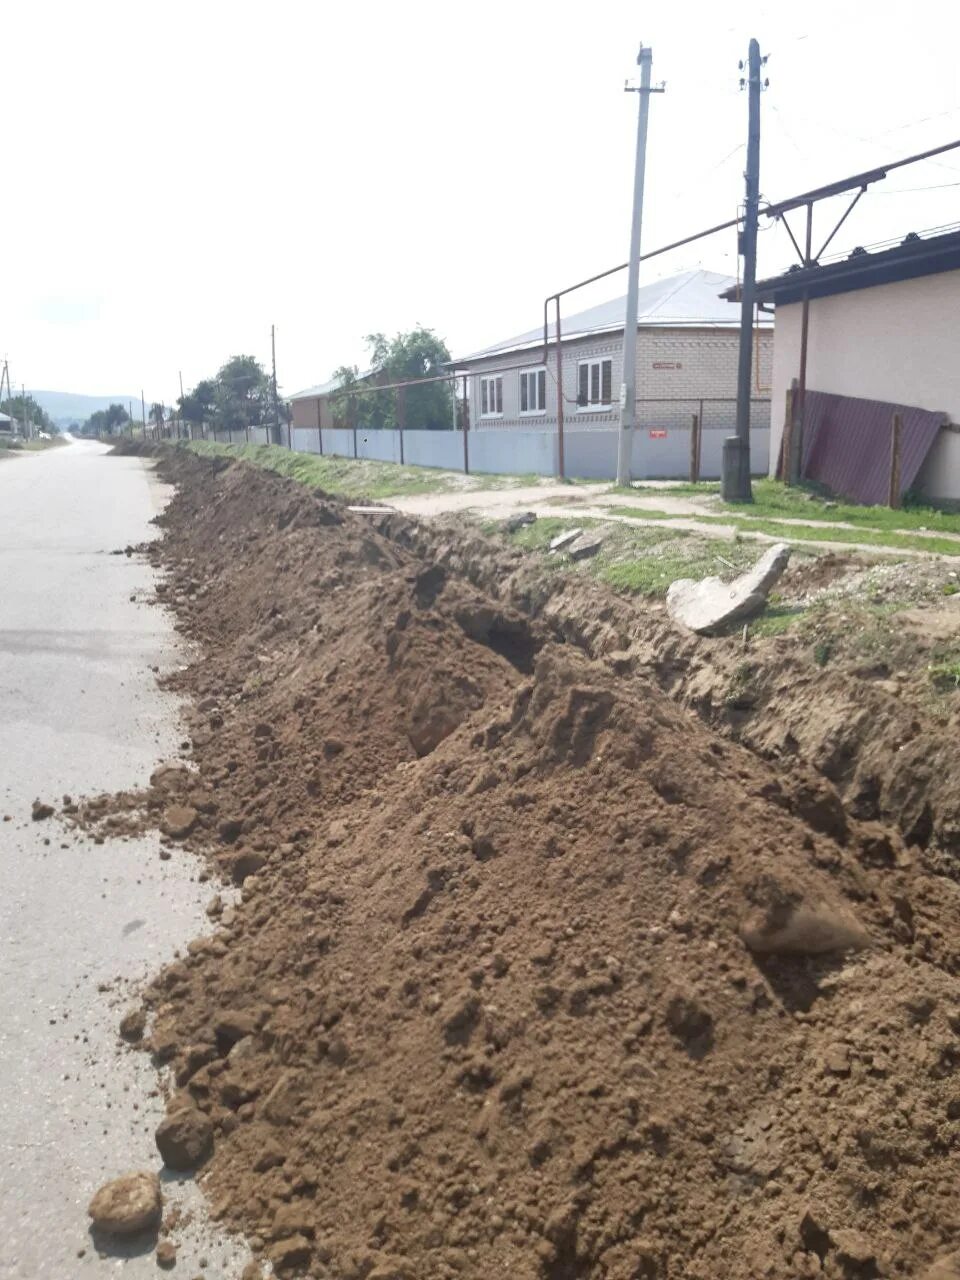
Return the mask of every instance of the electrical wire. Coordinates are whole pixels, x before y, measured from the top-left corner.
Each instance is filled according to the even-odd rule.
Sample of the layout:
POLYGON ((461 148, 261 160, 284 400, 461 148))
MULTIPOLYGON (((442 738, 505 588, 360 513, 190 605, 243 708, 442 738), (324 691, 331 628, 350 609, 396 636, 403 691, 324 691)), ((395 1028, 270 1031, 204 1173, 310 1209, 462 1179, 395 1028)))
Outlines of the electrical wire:
POLYGON ((952 188, 960 186, 960 181, 911 188, 891 189, 878 189, 874 194, 885 196, 891 196, 912 193, 952 188))

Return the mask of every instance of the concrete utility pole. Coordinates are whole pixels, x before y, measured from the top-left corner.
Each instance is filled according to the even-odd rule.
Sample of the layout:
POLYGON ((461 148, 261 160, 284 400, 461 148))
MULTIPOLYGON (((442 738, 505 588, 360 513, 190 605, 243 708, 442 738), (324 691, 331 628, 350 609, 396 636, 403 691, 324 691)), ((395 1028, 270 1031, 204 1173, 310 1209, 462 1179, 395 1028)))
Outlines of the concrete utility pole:
POLYGON ((741 244, 743 267, 736 416, 736 436, 726 439, 723 450, 722 497, 727 501, 752 502, 750 454, 750 423, 758 217, 759 209, 760 119, 761 67, 763 61, 757 39, 751 39, 749 47, 747 84, 748 94, 748 136, 745 177, 746 193, 741 244))
POLYGON ((279 415, 279 407, 276 368, 275 337, 275 326, 271 324, 272 375, 272 388, 274 412, 274 443, 278 445, 282 444, 279 415))
POLYGON ((616 481, 619 486, 630 483, 632 444, 636 413, 636 365, 639 269, 647 135, 651 93, 664 91, 662 86, 651 89, 652 49, 641 46, 637 60, 641 70, 640 87, 625 85, 625 92, 638 92, 640 96, 638 122, 628 276, 628 288, 624 338, 622 382, 620 392, 620 419, 616 481))

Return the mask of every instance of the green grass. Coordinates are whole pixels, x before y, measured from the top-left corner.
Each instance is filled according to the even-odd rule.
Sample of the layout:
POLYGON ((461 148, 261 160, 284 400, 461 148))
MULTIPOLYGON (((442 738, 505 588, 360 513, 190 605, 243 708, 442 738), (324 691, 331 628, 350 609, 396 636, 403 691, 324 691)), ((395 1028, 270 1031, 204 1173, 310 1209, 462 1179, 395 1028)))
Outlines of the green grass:
POLYGON ((743 533, 764 534, 786 542, 824 542, 883 547, 956 557, 960 555, 960 540, 944 537, 928 536, 864 525, 853 528, 839 528, 823 525, 798 526, 779 520, 742 514, 745 508, 724 506, 722 515, 709 513, 689 515, 630 507, 615 507, 618 513, 635 518, 657 520, 696 520, 703 523, 731 526, 743 533))
MULTIPOLYGON (((595 577, 621 592, 661 598, 676 578, 697 578, 709 575, 732 576, 751 565, 756 557, 755 548, 674 528, 668 522, 654 527, 640 527, 572 515, 568 517, 545 517, 507 536, 512 544, 530 550, 545 550, 558 534, 575 527, 601 532, 603 539, 602 551, 593 559, 572 563, 562 556, 543 556, 542 566, 549 571, 558 570, 595 577)), ((482 528, 489 533, 503 533, 503 522, 487 521, 482 528)))
POLYGON ((760 518, 784 518, 848 523, 860 528, 892 532, 926 529, 932 532, 960 534, 960 513, 941 509, 908 500, 902 509, 895 510, 882 506, 865 506, 837 499, 806 486, 787 486, 770 478, 753 481, 753 504, 722 505, 719 496, 719 484, 709 482, 696 485, 688 484, 642 489, 641 493, 704 498, 725 512, 736 512, 760 518))
POLYGON ((228 445, 207 441, 194 441, 182 445, 201 456, 235 458, 272 470, 310 487, 350 499, 376 500, 399 496, 460 491, 473 488, 506 488, 539 483, 539 478, 531 476, 464 476, 460 473, 360 459, 347 459, 337 456, 296 453, 280 446, 247 444, 228 445))

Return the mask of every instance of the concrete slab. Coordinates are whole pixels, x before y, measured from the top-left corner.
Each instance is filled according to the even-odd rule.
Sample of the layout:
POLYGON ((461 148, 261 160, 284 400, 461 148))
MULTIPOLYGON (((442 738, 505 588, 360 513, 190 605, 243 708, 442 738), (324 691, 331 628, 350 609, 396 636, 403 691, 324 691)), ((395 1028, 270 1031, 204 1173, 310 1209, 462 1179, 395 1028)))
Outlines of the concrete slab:
POLYGON ((753 617, 763 609, 770 590, 783 573, 789 561, 790 547, 782 542, 769 548, 751 569, 727 584, 717 576, 700 580, 680 579, 669 586, 666 599, 667 611, 679 622, 698 633, 707 633, 725 625, 753 617))

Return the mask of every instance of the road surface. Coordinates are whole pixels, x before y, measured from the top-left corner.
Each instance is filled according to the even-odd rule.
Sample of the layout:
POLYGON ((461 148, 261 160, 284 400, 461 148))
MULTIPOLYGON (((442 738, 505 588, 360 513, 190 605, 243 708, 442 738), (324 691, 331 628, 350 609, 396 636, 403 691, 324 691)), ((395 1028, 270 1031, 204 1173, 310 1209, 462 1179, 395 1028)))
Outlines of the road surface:
MULTIPOLYGON (((181 661, 170 615, 148 603, 154 573, 141 557, 109 554, 155 535, 150 522, 169 496, 143 459, 109 456, 103 445, 77 442, 52 451, 0 461, 0 815, 0 1191, 0 1276, 26 1280, 123 1275, 133 1280, 158 1274, 151 1246, 129 1249, 125 1256, 99 1257, 87 1231, 86 1205, 99 1183, 128 1169, 161 1169, 152 1134, 163 1112, 148 1056, 119 1046, 116 1025, 140 983, 208 925, 203 908, 213 889, 197 882, 198 863, 184 852, 160 862, 156 838, 95 844, 54 819, 32 822, 30 804, 144 784, 158 761, 177 754, 177 703, 158 691, 154 672, 181 661)), ((182 1233, 177 1275, 238 1276, 246 1260, 239 1246, 205 1224, 198 1220, 182 1233)), ((191 1182, 173 1182, 165 1190, 167 1202, 200 1208, 200 1193, 191 1182)))

